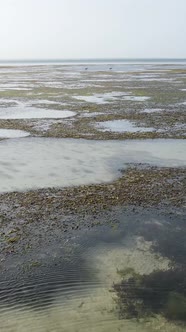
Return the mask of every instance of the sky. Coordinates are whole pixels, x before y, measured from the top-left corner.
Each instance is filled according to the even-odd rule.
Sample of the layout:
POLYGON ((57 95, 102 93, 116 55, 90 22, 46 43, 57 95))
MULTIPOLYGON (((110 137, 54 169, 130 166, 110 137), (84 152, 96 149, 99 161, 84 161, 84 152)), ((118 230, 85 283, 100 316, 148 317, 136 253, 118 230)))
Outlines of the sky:
POLYGON ((0 60, 21 59, 67 59, 90 58, 186 58, 186 0, 0 0, 0 60))

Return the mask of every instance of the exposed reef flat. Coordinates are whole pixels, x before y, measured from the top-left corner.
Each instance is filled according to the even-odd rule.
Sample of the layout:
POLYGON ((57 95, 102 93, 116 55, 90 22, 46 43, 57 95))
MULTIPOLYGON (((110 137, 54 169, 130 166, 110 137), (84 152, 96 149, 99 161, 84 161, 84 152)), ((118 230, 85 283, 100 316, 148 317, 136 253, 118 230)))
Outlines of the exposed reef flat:
MULTIPOLYGON (((70 187, 62 187, 57 180, 57 187, 36 189, 32 186, 10 192, 5 187, 0 196, 0 323, 2 332, 60 331, 64 330, 69 332, 82 331, 111 332, 115 331, 182 332, 186 330, 185 322, 186 306, 185 278, 186 196, 185 169, 182 149, 178 139, 186 137, 185 129, 186 71, 184 67, 168 66, 149 66, 128 71, 96 71, 53 65, 55 66, 11 67, 0 68, 0 129, 21 130, 31 133, 29 138, 6 139, 0 142, 4 159, 0 163, 12 186, 18 170, 15 166, 35 165, 23 158, 19 160, 14 154, 19 145, 23 146, 22 156, 35 153, 31 143, 29 151, 25 150, 26 142, 35 141, 40 145, 39 155, 45 164, 53 153, 50 149, 42 159, 43 145, 54 138, 83 138, 88 140, 94 160, 96 152, 103 155, 95 140, 101 140, 100 145, 108 144, 107 140, 123 141, 127 144, 138 144, 133 139, 140 140, 146 138, 173 138, 172 146, 165 140, 167 144, 163 152, 159 148, 160 157, 155 153, 156 161, 169 158, 169 164, 148 163, 152 150, 145 154, 133 152, 136 158, 128 159, 127 167, 115 165, 120 177, 108 178, 104 165, 101 180, 95 183, 87 182, 71 183, 70 187), (136 127, 137 132, 107 130, 102 132, 96 123, 125 120, 136 127), (7 161, 7 151, 11 151, 10 155, 15 158, 7 161), (16 119, 17 115, 21 110, 21 118, 16 119), (62 119, 63 114, 72 116, 62 119), (11 119, 5 117, 8 111, 11 119), (173 160, 173 146, 176 156, 173 160), (103 173, 106 179, 103 184, 103 173)), ((58 158, 65 153, 64 147, 60 146, 58 158)), ((112 158, 107 158, 108 164, 116 161, 112 158)), ((26 173, 31 175, 34 166, 26 173)), ((76 150, 68 153, 74 156, 76 150)), ((121 152, 121 161, 125 154, 121 152)), ((35 167, 39 175, 39 168, 35 167)))
POLYGON ((186 77, 185 69, 175 68, 173 64, 169 67, 161 66, 144 67, 139 73, 134 71, 124 72, 85 71, 82 67, 70 73, 69 68, 54 66, 52 76, 48 67, 44 72, 42 67, 33 68, 25 67, 23 73, 22 68, 11 67, 7 72, 1 69, 2 75, 0 82, 0 128, 25 130, 37 136, 101 139, 156 138, 185 138, 186 132, 186 93, 185 89, 186 77), (114 120, 129 120, 138 127, 144 127, 149 132, 113 132, 109 130, 102 132, 96 126, 97 122, 113 121, 114 120), (18 84, 20 80, 22 85, 30 86, 30 90, 14 89, 14 85, 11 89, 12 80, 18 84), (53 121, 48 120, 49 126, 42 127, 43 118, 52 117, 53 111, 53 121), (67 119, 61 120, 64 116, 72 116, 67 119))
MULTIPOLYGON (((98 217, 99 213, 113 207, 133 206, 165 208, 171 211, 175 208, 182 208, 186 206, 185 168, 166 168, 150 167, 142 168, 133 166, 124 172, 123 176, 114 182, 107 184, 81 186, 63 189, 49 189, 24 192, 14 192, 0 195, 1 212, 0 216, 1 228, 1 256, 5 257, 19 249, 22 242, 25 246, 33 241, 32 230, 42 225, 50 224, 51 229, 60 229, 60 232, 65 233, 72 230, 79 230, 80 228, 87 227, 99 226, 100 222, 98 217), (75 221, 69 220, 80 213, 84 218, 75 217, 75 221), (89 223, 88 215, 93 215, 93 219, 89 223), (26 229, 29 228, 29 234, 26 229)), ((103 221, 107 224, 109 220, 103 221)), ((113 223, 112 218, 110 222, 113 223)))

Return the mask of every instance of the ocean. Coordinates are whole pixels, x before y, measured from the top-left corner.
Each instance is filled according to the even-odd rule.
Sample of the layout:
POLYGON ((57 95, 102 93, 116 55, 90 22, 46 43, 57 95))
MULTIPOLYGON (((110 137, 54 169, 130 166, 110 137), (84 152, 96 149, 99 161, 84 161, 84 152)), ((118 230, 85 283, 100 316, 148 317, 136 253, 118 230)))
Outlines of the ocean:
POLYGON ((180 66, 182 68, 186 66, 186 59, 168 58, 161 58, 157 59, 149 58, 135 58, 131 59, 125 58, 127 59, 117 58, 119 59, 113 58, 106 58, 98 59, 94 58, 90 59, 80 59, 33 59, 25 60, 27 59, 13 60, 0 60, 0 67, 7 66, 27 66, 46 65, 44 66, 52 65, 69 66, 73 66, 73 70, 81 70, 85 69, 91 71, 105 71, 109 70, 120 71, 128 71, 132 70, 143 71, 148 65, 151 69, 155 66, 156 70, 158 66, 166 65, 168 70, 170 66, 175 66, 176 68, 180 66))

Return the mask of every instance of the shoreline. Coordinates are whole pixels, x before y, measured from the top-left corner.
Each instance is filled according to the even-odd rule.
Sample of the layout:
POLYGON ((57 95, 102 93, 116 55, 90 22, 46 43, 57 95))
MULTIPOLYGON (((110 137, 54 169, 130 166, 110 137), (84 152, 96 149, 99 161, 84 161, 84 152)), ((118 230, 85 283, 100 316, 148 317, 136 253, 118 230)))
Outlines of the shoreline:
POLYGON ((1 214, 1 259, 4 260, 8 256, 16 252, 23 242, 25 247, 27 245, 32 245, 32 229, 44 225, 49 224, 51 229, 60 227, 61 234, 66 234, 71 231, 78 230, 85 228, 90 228, 101 225, 98 216, 105 211, 118 207, 134 206, 134 209, 140 207, 145 209, 148 208, 166 209, 172 211, 177 208, 184 211, 186 207, 186 189, 184 185, 184 180, 186 172, 185 168, 173 168, 147 167, 137 165, 126 169, 121 177, 111 183, 94 185, 87 185, 60 189, 56 188, 42 189, 23 192, 16 192, 0 194, 1 214), (91 222, 87 221, 90 214, 93 217, 91 222), (83 216, 83 221, 77 217, 79 214, 83 216), (71 218, 75 218, 75 222, 68 222, 71 218))

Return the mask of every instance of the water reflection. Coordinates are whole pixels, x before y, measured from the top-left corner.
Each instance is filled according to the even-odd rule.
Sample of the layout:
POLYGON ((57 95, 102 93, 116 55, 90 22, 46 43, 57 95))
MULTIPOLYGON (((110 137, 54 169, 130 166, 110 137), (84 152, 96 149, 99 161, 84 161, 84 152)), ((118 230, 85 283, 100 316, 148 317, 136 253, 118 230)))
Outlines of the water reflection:
POLYGON ((92 141, 69 139, 25 138, 20 140, 8 140, 0 142, 0 153, 1 157, 0 164, 0 192, 7 192, 17 190, 24 190, 36 188, 57 187, 102 183, 112 181, 120 174, 118 169, 125 169, 128 163, 145 163, 152 165, 171 167, 184 166, 186 163, 186 157, 185 153, 186 143, 184 140, 139 140, 117 141, 92 141))
POLYGON ((13 107, 9 108, 7 107, 0 111, 0 119, 40 119, 47 118, 52 119, 59 118, 64 118, 73 117, 76 113, 71 111, 65 110, 51 110, 35 107, 26 107, 22 106, 24 107, 13 107))
POLYGON ((107 121, 97 122, 96 125, 100 130, 105 131, 120 132, 118 133, 127 132, 133 133, 138 132, 150 132, 155 131, 155 129, 151 127, 145 127, 137 126, 132 122, 128 120, 113 120, 111 121, 107 121))
POLYGON ((31 134, 22 130, 5 129, 0 129, 0 138, 16 138, 25 137, 30 135, 31 134))

